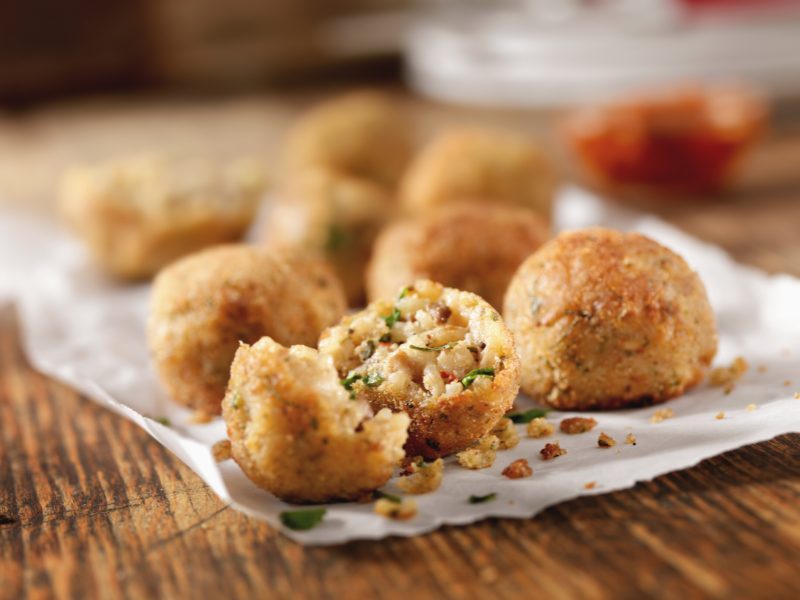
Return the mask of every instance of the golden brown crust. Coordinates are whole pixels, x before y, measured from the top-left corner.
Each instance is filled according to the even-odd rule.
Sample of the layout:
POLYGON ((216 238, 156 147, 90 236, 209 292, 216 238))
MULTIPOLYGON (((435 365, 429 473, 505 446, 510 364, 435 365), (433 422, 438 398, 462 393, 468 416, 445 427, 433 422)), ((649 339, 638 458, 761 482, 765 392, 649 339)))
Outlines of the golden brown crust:
POLYGON ((493 202, 528 207, 549 220, 554 195, 559 179, 551 163, 538 148, 526 138, 499 131, 472 129, 456 129, 442 134, 429 143, 415 158, 401 182, 401 197, 404 208, 411 213, 419 213, 439 205, 469 201, 493 202))
POLYGON ((548 227, 544 219, 527 209, 470 203, 443 207, 414 219, 391 225, 382 232, 376 242, 372 260, 367 270, 367 289, 370 300, 391 296, 398 289, 418 279, 429 279, 447 286, 475 293, 497 308, 501 307, 507 286, 520 264, 549 238, 548 227))
POLYGON ((357 178, 323 167, 311 167, 301 172, 293 174, 283 185, 266 225, 264 237, 268 245, 298 248, 319 253, 331 264, 343 284, 351 307, 364 305, 364 273, 371 254, 375 238, 394 213, 393 200, 383 188, 366 180, 357 178))
POLYGON ((298 171, 313 165, 325 166, 390 187, 396 184, 410 157, 413 147, 412 128, 403 110, 391 99, 379 93, 368 91, 358 91, 329 100, 314 107, 301 117, 289 134, 286 144, 286 165, 289 171, 298 171))
POLYGON ((239 161, 221 169, 204 161, 172 160, 155 156, 143 156, 90 166, 75 167, 67 173, 62 183, 59 206, 62 216, 83 240, 97 263, 110 273, 122 278, 133 279, 150 277, 165 265, 182 256, 206 247, 239 239, 253 220, 265 186, 263 173, 255 162, 239 161))
POLYGON ((701 380, 716 351, 716 324, 702 282, 681 257, 642 235, 621 233, 597 228, 564 233, 540 249, 521 266, 506 295, 504 313, 516 340, 523 366, 522 389, 534 399, 560 409, 580 410, 620 408, 653 404, 675 397, 701 380))
POLYGON ((519 365, 511 335, 497 312, 477 295, 441 286, 429 281, 417 281, 402 297, 393 301, 381 300, 372 303, 361 312, 346 316, 340 324, 322 333, 319 351, 332 357, 342 380, 357 375, 362 378, 352 384, 353 393, 369 402, 376 410, 384 407, 409 413, 411 420, 406 450, 410 456, 420 455, 430 459, 460 451, 490 432, 512 405, 519 386, 519 365), (491 375, 474 376, 462 384, 463 378, 477 369, 491 369, 491 375), (399 319, 389 330, 385 320, 397 308, 399 319), (371 348, 364 359, 360 356, 365 347, 371 348), (366 383, 364 377, 374 377, 372 384, 366 383))
POLYGON ((402 458, 408 417, 384 411, 373 417, 369 406, 363 401, 351 400, 340 385, 332 364, 312 349, 300 346, 285 348, 266 336, 252 346, 242 345, 237 351, 232 365, 230 382, 222 406, 233 457, 253 482, 288 502, 315 503, 357 499, 386 483, 402 458))
POLYGON ((266 334, 285 344, 298 343, 314 345, 320 331, 340 318, 346 307, 343 291, 329 267, 319 259, 242 245, 228 245, 208 249, 179 260, 159 273, 153 285, 148 330, 148 339, 153 359, 162 381, 175 401, 210 414, 218 414, 228 379, 230 365, 240 340, 251 344, 266 334))

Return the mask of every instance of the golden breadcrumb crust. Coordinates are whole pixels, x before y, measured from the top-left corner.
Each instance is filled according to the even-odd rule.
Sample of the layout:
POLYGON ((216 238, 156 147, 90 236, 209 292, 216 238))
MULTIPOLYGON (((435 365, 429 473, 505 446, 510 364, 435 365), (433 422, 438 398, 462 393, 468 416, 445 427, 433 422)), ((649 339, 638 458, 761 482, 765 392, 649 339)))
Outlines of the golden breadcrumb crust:
POLYGON ((597 228, 563 233, 525 261, 510 284, 503 311, 516 340, 522 363, 522 389, 531 397, 561 410, 610 409, 659 403, 676 396, 701 381, 717 349, 716 323, 702 282, 679 255, 641 235, 597 228))
POLYGON ((403 205, 408 212, 419 213, 440 205, 474 200, 523 206, 533 210, 549 220, 553 201, 558 182, 557 174, 547 157, 528 138, 501 131, 474 129, 454 129, 440 134, 418 153, 402 179, 400 192, 403 205))
POLYGON ((520 264, 549 238, 549 232, 546 220, 527 209, 475 203, 442 207, 411 220, 399 222, 388 227, 379 235, 367 273, 367 291, 370 300, 391 296, 397 289, 418 279, 429 279, 451 287, 475 293, 497 308, 501 308, 507 286, 520 264))
POLYGON ((341 386, 332 363, 310 348, 302 346, 284 347, 267 336, 252 346, 241 344, 233 361, 229 386, 222 406, 233 457, 253 483, 284 500, 299 503, 316 503, 357 499, 385 484, 404 455, 403 446, 409 421, 407 415, 381 411, 374 416, 366 402, 351 399, 341 386))
POLYGON ((266 334, 285 344, 297 343, 314 345, 320 331, 338 320, 346 309, 343 290, 330 268, 320 259, 244 245, 227 245, 208 249, 184 258, 166 268, 156 277, 151 294, 148 338, 151 354, 162 381, 175 401, 208 414, 218 414, 228 379, 230 365, 240 340, 252 344, 266 334))
POLYGON ((393 100, 379 93, 370 91, 358 91, 328 100, 312 108, 297 121, 287 138, 285 162, 288 171, 299 171, 314 165, 325 166, 390 187, 395 185, 409 160, 413 149, 413 130, 405 113, 393 100))
POLYGON ((286 246, 319 253, 333 266, 346 291, 350 306, 362 306, 365 298, 364 281, 366 267, 371 255, 374 241, 380 230, 390 219, 394 211, 394 202, 385 189, 367 180, 362 180, 325 167, 312 167, 289 177, 283 185, 266 225, 263 237, 269 246, 286 246))

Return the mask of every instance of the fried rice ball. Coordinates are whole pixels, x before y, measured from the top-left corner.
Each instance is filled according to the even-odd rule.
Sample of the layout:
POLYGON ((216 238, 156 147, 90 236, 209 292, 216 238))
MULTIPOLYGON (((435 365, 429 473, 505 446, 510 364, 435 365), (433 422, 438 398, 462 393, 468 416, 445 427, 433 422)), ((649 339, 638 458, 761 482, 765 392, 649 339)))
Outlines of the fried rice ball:
POLYGON ((253 221, 266 185, 264 170, 255 162, 241 160, 220 168, 207 160, 171 158, 157 155, 132 157, 100 164, 75 167, 66 172, 60 189, 59 208, 62 216, 87 245, 96 263, 115 276, 128 279, 148 278, 163 266, 184 255, 208 246, 238 240, 253 221))
POLYGON ((515 337, 522 366, 522 390, 534 399, 561 410, 613 409, 665 402, 701 381, 716 352, 717 342, 715 319, 701 280, 679 255, 642 235, 597 228, 563 233, 524 261, 508 288, 503 313, 515 337))
POLYGON ((550 231, 544 219, 525 209, 492 205, 460 204, 442 207, 415 219, 391 225, 382 232, 376 243, 372 260, 367 271, 368 297, 372 299, 391 296, 397 289, 418 279, 430 279, 451 287, 475 293, 497 308, 501 308, 507 286, 520 264, 546 241, 550 231))
POLYGON ((394 187, 410 159, 413 148, 412 128, 404 111, 389 98, 379 93, 371 91, 359 91, 340 96, 317 105, 300 118, 287 137, 285 162, 289 171, 298 171, 314 165, 321 165, 389 187, 394 187))
POLYGON ((233 457, 253 482, 284 500, 299 503, 319 503, 340 500, 355 500, 385 484, 404 455, 403 447, 407 434, 409 416, 383 409, 373 416, 371 407, 363 399, 352 400, 340 383, 332 362, 313 349, 298 345, 287 348, 265 336, 252 346, 241 344, 232 363, 230 383, 222 406, 233 457))
POLYGON ((440 134, 418 154, 402 179, 400 191, 402 203, 407 212, 418 213, 439 205, 474 200, 515 205, 526 207, 549 219, 558 180, 555 170, 545 155, 529 139, 500 131, 469 129, 457 129, 440 134))
POLYGON ((515 352, 512 336, 497 311, 475 294, 445 287, 432 281, 421 280, 402 290, 393 300, 377 300, 358 313, 346 316, 341 323, 324 331, 319 342, 320 353, 332 358, 344 387, 354 398, 367 400, 374 410, 388 408, 395 412, 407 412, 411 419, 406 450, 409 456, 422 456, 432 459, 460 451, 490 432, 512 405, 519 386, 519 361, 515 352))
POLYGON ((160 272, 153 285, 147 331, 150 350, 160 378, 175 401, 209 415, 219 414, 228 379, 230 366, 240 341, 252 343, 267 334, 280 343, 314 345, 321 331, 339 320, 346 309, 345 297, 340 284, 328 265, 318 258, 242 245, 226 245, 204 250, 179 260, 160 272))
POLYGON ((326 168, 313 167, 290 179, 286 184, 267 222, 265 238, 268 245, 295 247, 320 253, 333 267, 343 284, 350 306, 362 306, 365 296, 364 273, 371 254, 374 239, 393 213, 393 203, 383 188, 363 179, 354 178, 326 168))

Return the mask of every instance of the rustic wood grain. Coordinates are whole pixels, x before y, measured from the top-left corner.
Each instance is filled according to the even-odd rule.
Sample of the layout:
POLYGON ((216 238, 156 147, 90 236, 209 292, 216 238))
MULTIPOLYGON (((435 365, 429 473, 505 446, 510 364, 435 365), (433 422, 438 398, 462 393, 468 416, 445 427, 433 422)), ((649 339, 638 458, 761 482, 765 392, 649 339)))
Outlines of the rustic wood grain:
MULTIPOLYGON (((491 520, 460 528, 447 527, 420 538, 351 543, 333 548, 302 548, 266 525, 227 508, 198 477, 140 429, 32 370, 22 354, 15 315, 9 308, 0 310, 0 598, 153 598, 157 597, 398 598, 550 597, 567 598, 795 598, 800 597, 800 435, 788 435, 728 453, 628 490, 563 503, 530 520, 491 520)), ((222 117, 206 106, 187 111, 185 105, 102 109, 95 129, 85 129, 91 118, 78 109, 56 110, 0 125, 0 149, 19 150, 0 166, 0 190, 48 209, 47 187, 66 158, 103 154, 113 148, 120 131, 155 130, 161 124, 180 139, 182 127, 200 123, 204 130, 182 139, 186 144, 218 131, 221 149, 232 148, 237 137, 259 150, 258 136, 282 126, 308 99, 290 105, 258 100, 217 107, 222 117)), ((653 209, 672 222, 731 251, 736 258, 772 271, 800 272, 800 127, 790 121, 771 136, 754 157, 743 188, 723 201, 694 205, 662 205, 653 209)), ((431 123, 474 118, 473 113, 428 105, 419 108, 422 120, 431 123)), ((545 132, 544 118, 510 114, 481 117, 487 122, 524 122, 529 129, 545 132)))

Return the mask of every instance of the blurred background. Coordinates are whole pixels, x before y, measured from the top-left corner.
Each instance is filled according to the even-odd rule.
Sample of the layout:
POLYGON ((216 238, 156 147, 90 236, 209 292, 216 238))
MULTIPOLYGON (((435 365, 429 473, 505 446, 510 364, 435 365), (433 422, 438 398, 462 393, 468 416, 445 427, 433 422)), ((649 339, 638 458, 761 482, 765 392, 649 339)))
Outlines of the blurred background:
MULTIPOLYGON (((47 212, 58 176, 66 165, 154 148, 226 156, 254 152, 271 162, 279 151, 284 132, 296 115, 322 98, 353 87, 378 87, 389 91, 413 111, 422 136, 449 123, 487 123, 532 133, 568 175, 575 171, 560 125, 563 115, 577 105, 591 105, 627 92, 698 83, 736 83, 765 101, 771 109, 765 140, 755 149, 742 172, 740 185, 726 193, 727 202, 743 202, 742 210, 757 224, 764 210, 749 212, 755 195, 760 206, 789 211, 788 228, 800 224, 800 213, 785 201, 800 191, 800 0, 326 0, 228 0, 132 0, 65 2, 61 0, 6 2, 0 26, 0 202, 47 212)), ((720 219, 718 208, 655 207, 691 229, 694 221, 720 219)))

